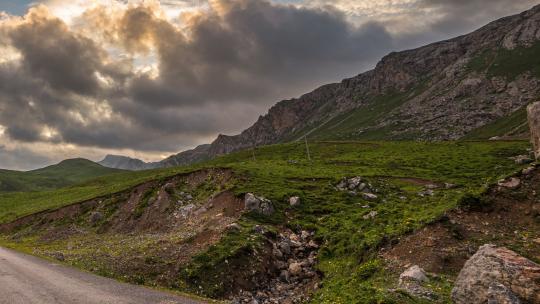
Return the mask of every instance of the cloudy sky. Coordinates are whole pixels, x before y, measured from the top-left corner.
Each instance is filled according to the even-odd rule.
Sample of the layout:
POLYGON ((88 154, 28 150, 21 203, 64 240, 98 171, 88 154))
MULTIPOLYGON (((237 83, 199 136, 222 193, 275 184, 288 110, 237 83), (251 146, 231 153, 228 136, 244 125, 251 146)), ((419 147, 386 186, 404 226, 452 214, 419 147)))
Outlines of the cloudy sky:
POLYGON ((107 153, 121 154, 148 160, 156 160, 203 143, 211 142, 218 133, 234 134, 249 126, 275 102, 310 91, 323 83, 335 82, 372 68, 381 57, 390 51, 407 49, 469 32, 495 19, 531 8, 540 1, 522 0, 166 0, 159 1, 103 0, 0 0, 0 168, 25 170, 39 167, 72 157, 84 157, 97 161, 107 153))

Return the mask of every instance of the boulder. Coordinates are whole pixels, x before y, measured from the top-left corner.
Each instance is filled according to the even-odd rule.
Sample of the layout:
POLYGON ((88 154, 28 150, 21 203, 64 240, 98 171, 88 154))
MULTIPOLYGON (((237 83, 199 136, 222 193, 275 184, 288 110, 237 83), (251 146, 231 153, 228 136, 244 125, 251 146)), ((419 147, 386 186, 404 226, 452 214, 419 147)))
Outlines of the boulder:
POLYGON ((533 166, 529 166, 531 167, 528 167, 522 170, 522 174, 524 175, 528 175, 532 173, 533 171, 534 173, 535 167, 533 166))
POLYGON ((521 180, 520 179, 515 177, 511 177, 510 179, 506 180, 502 180, 498 182, 498 185, 505 188, 511 189, 515 189, 519 188, 521 184, 521 180))
POLYGON ((294 196, 289 198, 289 202, 290 206, 295 207, 295 206, 299 206, 300 204, 300 197, 296 196, 294 196))
POLYGON ((301 263, 294 262, 290 264, 288 270, 291 275, 296 276, 300 275, 302 272, 302 267, 301 263))
POLYGON ((103 214, 99 212, 93 212, 90 214, 89 221, 92 225, 96 225, 97 223, 103 219, 103 214))
POLYGON ((244 200, 245 208, 246 211, 251 211, 265 215, 271 215, 274 211, 273 205, 272 205, 271 201, 268 200, 262 197, 258 197, 251 193, 247 193, 244 200))
POLYGON ((425 282, 429 281, 428 277, 426 275, 425 271, 417 265, 414 265, 409 268, 402 273, 399 278, 400 282, 400 284, 407 280, 410 280, 418 282, 425 282))
POLYGON ((487 244, 480 247, 478 251, 467 261, 459 274, 452 292, 452 299, 457 304, 480 303, 487 303, 491 298, 492 303, 521 303, 511 299, 517 299, 526 303, 540 303, 540 265, 529 260, 504 247, 499 248, 491 244, 487 244), (503 298, 508 300, 505 302, 493 302, 503 298))
POLYGON ((357 176, 357 177, 350 178, 348 181, 348 188, 351 190, 355 189, 361 184, 362 180, 362 178, 357 176))
POLYGON ((374 201, 378 199, 378 196, 372 193, 362 193, 362 198, 365 200, 370 201, 374 201))
POLYGON ((403 290, 409 294, 416 297, 432 300, 436 298, 436 295, 429 289, 421 285, 429 281, 429 280, 424 270, 418 266, 414 265, 405 270, 399 277, 399 288, 403 290))
POLYGON ((378 213, 377 211, 372 211, 367 214, 363 216, 363 219, 371 219, 376 217, 378 213))
POLYGON ((519 155, 515 157, 514 160, 516 164, 521 165, 532 163, 534 160, 530 157, 527 155, 519 155))
POLYGON ((528 120, 531 136, 531 140, 534 148, 534 152, 536 159, 540 159, 540 102, 535 102, 527 107, 528 120))
POLYGON ((241 231, 241 229, 242 229, 240 225, 236 223, 233 223, 226 226, 226 228, 227 231, 241 231))
POLYGON ((182 217, 185 218, 189 217, 194 211, 196 207, 194 204, 189 204, 181 208, 180 209, 179 211, 182 217))
POLYGON ((503 285, 499 283, 494 283, 489 286, 488 292, 488 304, 521 304, 521 301, 517 297, 510 289, 503 285))

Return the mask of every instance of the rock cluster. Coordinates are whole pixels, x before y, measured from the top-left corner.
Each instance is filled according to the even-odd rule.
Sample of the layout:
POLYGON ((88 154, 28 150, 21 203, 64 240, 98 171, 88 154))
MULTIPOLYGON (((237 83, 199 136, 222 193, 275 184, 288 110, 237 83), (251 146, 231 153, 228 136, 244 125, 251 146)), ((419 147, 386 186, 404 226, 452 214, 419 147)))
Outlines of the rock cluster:
POLYGON ((533 161, 533 159, 527 155, 519 155, 513 158, 516 164, 520 165, 532 163, 533 161))
POLYGON ((508 249, 502 247, 498 248, 490 244, 488 244, 480 247, 478 251, 466 262, 457 279, 454 287, 452 291, 452 298, 455 304, 480 303, 540 303, 540 266, 508 249))
POLYGON ((269 278, 267 284, 257 286, 257 290, 247 291, 243 291, 241 295, 234 299, 232 303, 236 304, 245 303, 253 304, 288 303, 302 303, 308 299, 308 292, 305 292, 313 287, 319 276, 314 267, 317 262, 317 250, 319 246, 313 239, 313 232, 303 231, 299 234, 288 230, 279 234, 276 239, 270 241, 272 248, 272 254, 271 258, 275 271, 273 276, 269 278))
POLYGON ((414 265, 405 270, 399 277, 399 288, 403 290, 413 296, 430 300, 435 298, 435 294, 430 290, 421 285, 430 281, 423 269, 416 265, 414 265))
POLYGON ((501 187, 502 187, 514 190, 515 189, 519 188, 521 184, 521 180, 519 178, 515 177, 511 177, 511 178, 505 180, 505 179, 498 181, 498 185, 501 187))
POLYGON ((251 193, 247 193, 244 200, 245 206, 245 210, 249 212, 254 212, 265 215, 270 215, 274 213, 274 209, 273 205, 271 201, 262 197, 255 196, 255 195, 251 193))
POLYGON ((369 201, 374 201, 378 199, 378 196, 373 192, 377 192, 376 189, 373 189, 373 186, 366 181, 361 177, 358 176, 350 178, 344 178, 336 185, 336 189, 340 191, 348 191, 352 195, 356 195, 359 193, 361 193, 362 198, 369 201))
POLYGON ((540 158, 540 102, 535 102, 527 107, 528 119, 531 136, 531 140, 533 144, 535 157, 538 159, 540 158))

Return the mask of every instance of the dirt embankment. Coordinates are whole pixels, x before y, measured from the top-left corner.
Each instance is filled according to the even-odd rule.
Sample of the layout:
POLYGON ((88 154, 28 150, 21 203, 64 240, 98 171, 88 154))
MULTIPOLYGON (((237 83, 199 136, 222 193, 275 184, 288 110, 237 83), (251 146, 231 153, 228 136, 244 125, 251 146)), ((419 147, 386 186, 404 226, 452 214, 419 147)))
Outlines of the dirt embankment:
POLYGON ((416 232, 400 239, 397 245, 381 249, 381 255, 398 274, 409 265, 418 265, 429 272, 454 276, 460 271, 467 259, 471 257, 481 245, 489 243, 510 248, 533 261, 540 262, 540 167, 528 174, 519 176, 520 186, 514 189, 498 186, 494 186, 484 195, 479 198, 471 198, 463 203, 461 207, 447 213, 441 220, 431 224, 416 232))

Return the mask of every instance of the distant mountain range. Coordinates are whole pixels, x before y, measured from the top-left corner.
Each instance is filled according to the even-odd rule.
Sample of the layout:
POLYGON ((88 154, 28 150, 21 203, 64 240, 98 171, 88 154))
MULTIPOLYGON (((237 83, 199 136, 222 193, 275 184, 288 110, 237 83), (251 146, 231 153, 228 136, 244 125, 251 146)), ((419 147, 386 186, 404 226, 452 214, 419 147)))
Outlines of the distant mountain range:
POLYGON ((57 164, 40 169, 29 171, 22 171, 6 170, 0 169, 0 192, 21 192, 50 190, 72 185, 96 178, 102 176, 122 172, 124 171, 105 167, 86 159, 77 158, 65 160, 57 164))
POLYGON ((256 146, 297 140, 306 137, 311 140, 432 140, 487 139, 493 137, 525 137, 528 133, 525 108, 528 104, 540 98, 540 5, 525 12, 495 21, 469 34, 410 50, 392 53, 384 57, 374 69, 338 83, 325 85, 299 98, 281 101, 274 106, 252 126, 235 136, 219 135, 214 142, 172 156, 158 163, 146 164, 136 160, 124 161, 106 161, 109 156, 100 163, 106 166, 135 170, 149 166, 153 168, 189 164, 231 152, 256 146), (115 163, 121 163, 124 167, 116 167, 115 163))

